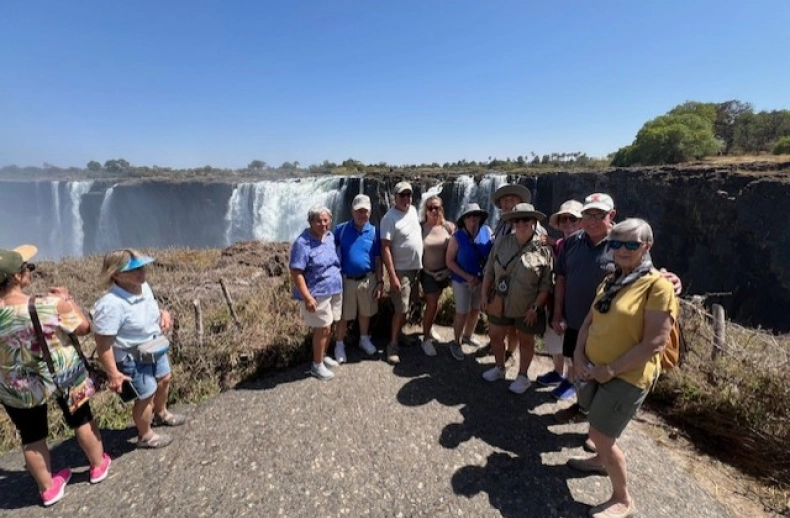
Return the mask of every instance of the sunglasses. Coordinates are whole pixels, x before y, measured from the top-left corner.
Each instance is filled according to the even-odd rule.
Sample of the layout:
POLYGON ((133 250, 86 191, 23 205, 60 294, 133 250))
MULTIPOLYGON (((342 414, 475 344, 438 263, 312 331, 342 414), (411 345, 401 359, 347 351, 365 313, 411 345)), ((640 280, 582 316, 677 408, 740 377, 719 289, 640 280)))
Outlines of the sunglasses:
POLYGON ((439 211, 443 208, 440 206, 429 206, 431 207, 427 207, 427 211, 431 211, 431 212, 435 211, 439 211))
POLYGON ((36 270, 36 265, 33 263, 23 263, 21 267, 20 272, 32 272, 36 270))
POLYGON ((412 192, 410 191, 403 191, 405 192, 397 193, 397 196, 404 197, 410 197, 412 196, 412 192))
POLYGON ((558 218, 558 222, 562 224, 562 223, 566 223, 568 222, 575 223, 580 219, 574 216, 559 216, 558 218))
POLYGON ((515 218, 512 220, 514 224, 515 223, 525 223, 529 222, 534 221, 534 218, 522 217, 520 218, 515 218))
POLYGON ((609 213, 607 212, 604 212, 600 213, 583 213, 582 217, 586 220, 590 220, 593 219, 598 221, 602 221, 603 220, 607 217, 609 213))
POLYGON ((612 250, 618 250, 624 246, 628 251, 635 251, 639 249, 642 244, 642 241, 629 241, 613 240, 609 240, 608 245, 612 250))

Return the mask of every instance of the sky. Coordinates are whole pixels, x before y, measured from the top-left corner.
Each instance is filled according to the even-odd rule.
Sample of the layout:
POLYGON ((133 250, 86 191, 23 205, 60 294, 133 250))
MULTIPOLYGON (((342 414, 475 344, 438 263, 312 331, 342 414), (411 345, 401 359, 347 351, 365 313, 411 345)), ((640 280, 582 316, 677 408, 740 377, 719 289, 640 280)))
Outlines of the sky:
POLYGON ((242 168, 255 159, 274 165, 298 160, 302 165, 353 158, 366 163, 412 164, 579 151, 600 158, 631 142, 643 123, 688 100, 715 102, 736 99, 753 103, 756 110, 790 109, 790 30, 790 3, 786 0, 665 0, 658 2, 599 0, 530 1, 526 0, 401 0, 386 2, 366 0, 232 0, 38 1, 4 0, 0 2, 0 165, 84 167, 87 162, 122 158, 137 166, 242 168))

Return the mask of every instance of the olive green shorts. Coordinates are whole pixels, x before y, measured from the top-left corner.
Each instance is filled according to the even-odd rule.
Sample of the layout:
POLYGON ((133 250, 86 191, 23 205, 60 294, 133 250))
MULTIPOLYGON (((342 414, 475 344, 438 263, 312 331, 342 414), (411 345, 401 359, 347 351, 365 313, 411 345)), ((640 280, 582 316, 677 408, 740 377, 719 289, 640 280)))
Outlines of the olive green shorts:
POLYGON ((641 406, 650 390, 642 389, 619 378, 615 378, 603 384, 594 381, 590 381, 584 384, 578 389, 577 397, 580 407, 589 410, 588 416, 590 427, 609 437, 618 438, 641 406))
POLYGON ((546 320, 545 313, 542 308, 538 310, 537 320, 534 325, 529 325, 521 318, 500 317, 495 315, 488 315, 488 319, 489 323, 499 326, 508 327, 514 326, 519 331, 526 334, 538 335, 542 335, 546 328, 546 320))

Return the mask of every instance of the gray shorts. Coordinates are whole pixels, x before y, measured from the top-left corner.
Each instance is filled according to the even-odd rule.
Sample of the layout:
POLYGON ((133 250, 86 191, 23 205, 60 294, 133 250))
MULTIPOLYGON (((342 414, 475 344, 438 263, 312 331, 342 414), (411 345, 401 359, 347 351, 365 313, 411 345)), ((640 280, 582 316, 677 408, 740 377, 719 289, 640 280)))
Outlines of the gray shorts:
POLYGON ((590 381, 582 385, 577 392, 577 397, 580 407, 589 410, 588 418, 590 426, 608 437, 618 438, 641 406, 650 390, 642 389, 619 378, 615 378, 608 382, 603 384, 594 381, 590 381))
POLYGON ((482 291, 480 285, 473 289, 468 283, 463 283, 456 281, 452 281, 452 289, 455 308, 455 312, 458 314, 468 314, 472 309, 479 310, 481 306, 481 293, 482 291))

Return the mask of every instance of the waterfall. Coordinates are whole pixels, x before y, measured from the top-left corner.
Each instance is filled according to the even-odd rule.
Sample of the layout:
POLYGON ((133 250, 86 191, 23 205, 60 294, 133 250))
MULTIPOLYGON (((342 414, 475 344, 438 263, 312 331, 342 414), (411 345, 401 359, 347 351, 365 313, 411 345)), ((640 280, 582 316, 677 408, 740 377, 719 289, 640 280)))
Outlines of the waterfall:
POLYGON ((105 192, 100 208, 99 216, 98 229, 95 249, 101 253, 104 253, 120 246, 118 240, 119 232, 117 222, 114 214, 111 208, 114 190, 117 185, 116 183, 105 192))
POLYGON ((229 200, 225 216, 225 241, 229 244, 241 240, 255 239, 265 241, 293 241, 307 226, 307 213, 310 208, 317 205, 327 206, 335 216, 341 213, 348 181, 337 177, 313 177, 305 178, 237 184, 229 200))
POLYGON ((452 200, 458 200, 454 204, 454 209, 452 214, 448 214, 448 218, 456 220, 466 205, 470 203, 478 203, 480 207, 489 213, 489 217, 486 223, 493 228, 496 224, 498 220, 498 211, 491 201, 491 195, 501 186, 507 182, 507 175, 501 174, 488 174, 481 179, 479 183, 476 183, 473 177, 468 175, 464 175, 458 176, 453 184, 452 200))
POLYGON ((45 254, 55 259, 59 259, 62 254, 63 232, 61 216, 59 191, 60 185, 60 181, 54 181, 50 183, 52 204, 51 208, 53 217, 45 254))
POLYGON ((68 182, 67 186, 68 192, 68 199, 70 206, 67 215, 68 224, 64 227, 70 230, 66 242, 69 246, 64 248, 64 254, 73 257, 81 257, 84 252, 84 234, 83 221, 80 208, 81 210, 82 197, 93 187, 93 181, 79 181, 75 182, 68 182))

